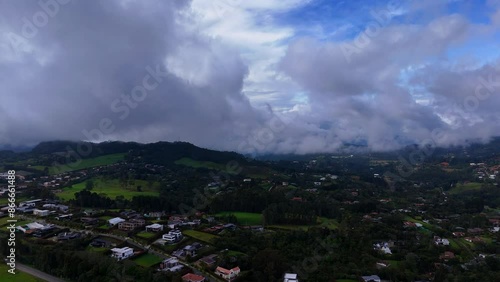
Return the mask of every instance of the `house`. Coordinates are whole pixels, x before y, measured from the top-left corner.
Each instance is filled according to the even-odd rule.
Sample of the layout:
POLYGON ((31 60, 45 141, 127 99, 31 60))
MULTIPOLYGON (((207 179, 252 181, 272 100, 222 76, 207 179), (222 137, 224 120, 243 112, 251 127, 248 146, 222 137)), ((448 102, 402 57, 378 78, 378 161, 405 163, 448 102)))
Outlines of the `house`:
POLYGON ((146 226, 146 231, 149 232, 156 232, 163 231, 163 225, 155 223, 156 224, 153 224, 146 226))
POLYGON ((219 266, 219 267, 216 268, 215 273, 217 275, 218 275, 224 279, 229 280, 230 280, 237 277, 238 276, 240 272, 240 268, 238 267, 233 268, 229 270, 219 266))
POLYGON ((467 228, 467 233, 472 234, 479 235, 477 234, 481 234, 485 231, 481 228, 469 228, 468 230, 467 228))
POLYGON ((39 229, 47 228, 46 226, 36 222, 32 222, 34 223, 29 223, 25 225, 21 226, 17 226, 16 229, 21 231, 24 233, 30 233, 29 231, 33 232, 39 229))
POLYGON ((65 241, 69 240, 79 238, 81 237, 81 233, 77 232, 66 232, 58 234, 57 239, 58 240, 60 241, 67 240, 65 241))
POLYGON ((434 241, 435 245, 440 246, 449 246, 450 244, 449 240, 447 239, 436 237, 434 237, 434 241))
POLYGON ((389 246, 389 243, 385 243, 387 242, 383 243, 379 243, 372 245, 374 246, 374 250, 379 251, 385 254, 392 254, 392 252, 389 246))
POLYGON ((51 211, 47 210, 34 209, 33 211, 33 215, 42 217, 47 216, 51 213, 49 212, 51 211))
POLYGON ((185 282, 203 282, 205 281, 205 277, 191 273, 189 273, 181 277, 182 281, 185 282))
POLYGON ((127 221, 125 221, 118 223, 118 227, 120 230, 127 231, 131 231, 139 227, 141 227, 145 225, 145 221, 144 219, 140 219, 134 218, 127 221))
POLYGON ((441 256, 440 254, 440 260, 449 261, 447 260, 451 259, 455 258, 455 254, 453 252, 448 251, 444 252, 441 256))
POLYGON ((211 254, 213 255, 206 256, 202 258, 197 262, 202 263, 203 263, 207 266, 210 267, 214 266, 217 261, 217 255, 215 254, 211 254))
POLYGON ((119 217, 117 217, 115 218, 109 219, 108 222, 110 226, 114 226, 120 223, 125 221, 126 220, 119 217))
POLYGON ((298 282, 299 280, 297 278, 297 274, 291 273, 285 273, 284 276, 284 280, 282 281, 287 282, 298 282))
POLYGON ((105 240, 100 239, 96 239, 94 240, 89 244, 93 247, 107 247, 111 245, 111 243, 105 240))
POLYGON ((181 270, 184 266, 181 264, 180 264, 178 259, 176 258, 171 258, 164 260, 160 265, 160 270, 165 271, 176 272, 181 270))
POLYGON ((111 249, 112 253, 111 257, 115 258, 119 261, 130 257, 133 256, 134 252, 134 251, 132 248, 128 247, 124 247, 122 248, 115 248, 111 249))
POLYGON ((369 276, 363 276, 361 277, 362 281, 367 282, 381 282, 381 280, 379 276, 375 275, 371 275, 369 276))
POLYGON ((197 250, 199 249, 196 245, 192 244, 193 245, 188 245, 183 248, 185 249, 183 249, 186 256, 194 257, 197 256, 197 250))
POLYGON ((59 215, 56 217, 54 218, 57 220, 70 220, 72 218, 73 214, 63 214, 59 215))
POLYGON ((172 230, 162 236, 163 241, 164 240, 168 243, 173 244, 171 243, 175 243, 179 241, 183 238, 182 232, 179 230, 172 230))

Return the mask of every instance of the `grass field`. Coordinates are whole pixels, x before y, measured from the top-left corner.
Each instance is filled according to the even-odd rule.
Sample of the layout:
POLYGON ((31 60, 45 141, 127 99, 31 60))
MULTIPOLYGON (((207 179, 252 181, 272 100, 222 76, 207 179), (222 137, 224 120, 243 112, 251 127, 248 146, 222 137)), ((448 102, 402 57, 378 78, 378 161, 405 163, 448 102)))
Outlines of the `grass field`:
POLYGON ((242 225, 261 225, 262 223, 262 215, 259 213, 236 212, 235 212, 221 212, 214 215, 219 217, 221 216, 234 215, 237 219, 238 223, 242 225))
POLYGON ((148 239, 153 237, 157 234, 154 233, 142 231, 142 232, 137 233, 136 236, 146 239, 148 239))
MULTIPOLYGON (((5 193, 5 197, 0 198, 0 205, 7 205, 8 203, 8 199, 6 194, 5 193)), ((21 197, 17 198, 16 196, 16 204, 18 204, 23 201, 27 200, 29 198, 23 197, 21 197)))
POLYGON ((312 226, 306 225, 268 225, 267 228, 276 229, 287 230, 292 231, 303 230, 301 231, 306 231, 312 226))
POLYGON ((317 220, 317 224, 315 225, 270 225, 265 227, 286 230, 299 230, 306 231, 310 228, 315 227, 325 227, 331 230, 339 229, 338 228, 338 223, 336 220, 323 217, 318 217, 317 220))
POLYGON ((146 267, 151 267, 163 261, 162 260, 160 257, 159 257, 152 254, 144 254, 133 260, 135 263, 141 266, 146 267))
POLYGON ((194 160, 190 158, 183 158, 176 161, 175 160, 175 164, 182 165, 195 168, 203 168, 219 170, 224 170, 224 165, 208 161, 200 161, 194 160))
POLYGON ((46 280, 39 279, 26 273, 15 270, 16 275, 15 273, 14 275, 7 272, 9 268, 6 264, 2 263, 1 265, 0 263, 0 281, 19 282, 42 282, 46 280))
MULTIPOLYGON (((132 197, 141 195, 148 196, 158 196, 159 192, 154 188, 148 188, 147 181, 141 180, 135 180, 134 186, 130 184, 128 188, 123 188, 118 179, 109 180, 105 180, 98 178, 93 178, 94 186, 91 192, 106 194, 107 197, 114 199, 118 196, 123 196, 127 199, 131 199, 132 197), (141 186, 142 192, 137 191, 136 186, 141 186)), ((74 198, 74 193, 84 190, 86 186, 86 182, 82 182, 69 187, 63 188, 63 192, 56 194, 56 195, 63 200, 69 200, 74 198)))
POLYGON ((184 233, 184 235, 191 237, 200 241, 202 241, 208 243, 212 243, 214 239, 218 238, 218 236, 203 232, 192 230, 186 230, 182 233, 184 233))
MULTIPOLYGON (((94 158, 87 159, 83 159, 78 162, 71 163, 67 165, 53 166, 49 167, 49 174, 54 174, 84 169, 92 167, 112 164, 116 163, 124 159, 125 154, 121 153, 119 154, 114 154, 106 155, 94 158)), ((43 171, 46 168, 43 166, 32 166, 32 168, 43 171)))
POLYGON ((89 246, 85 249, 88 251, 102 253, 108 250, 108 248, 102 247, 97 247, 89 246))
POLYGON ((481 189, 482 184, 481 183, 473 182, 469 182, 471 183, 463 184, 459 184, 452 188, 449 192, 449 194, 459 194, 464 192, 477 190, 481 189))

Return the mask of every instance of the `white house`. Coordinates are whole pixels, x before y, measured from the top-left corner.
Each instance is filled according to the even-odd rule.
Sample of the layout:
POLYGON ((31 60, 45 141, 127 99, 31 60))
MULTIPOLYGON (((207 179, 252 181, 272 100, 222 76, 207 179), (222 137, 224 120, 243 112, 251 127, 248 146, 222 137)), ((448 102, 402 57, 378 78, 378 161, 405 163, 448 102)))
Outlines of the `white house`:
POLYGON ((126 220, 119 217, 117 217, 115 218, 109 219, 108 221, 109 225, 114 226, 122 222, 125 222, 126 220))
POLYGON ((120 261, 121 260, 131 257, 134 253, 134 251, 132 248, 128 247, 124 247, 122 248, 115 248, 111 249, 112 253, 111 257, 115 258, 120 261))
POLYGON ((38 216, 45 217, 43 216, 47 216, 51 213, 49 212, 51 211, 47 210, 34 209, 33 211, 33 215, 38 216))
POLYGON ((449 240, 447 239, 436 237, 435 238, 435 244, 439 246, 449 246, 450 244, 449 240))
POLYGON ((173 243, 177 242, 181 240, 183 236, 180 230, 172 230, 168 232, 169 233, 163 235, 162 238, 164 240, 168 243, 173 243))
POLYGON ((381 282, 381 280, 379 276, 375 275, 370 275, 372 276, 362 276, 361 279, 365 282, 381 282))
POLYGON ((291 273, 285 273, 283 282, 299 282, 299 280, 297 278, 297 274, 291 273))

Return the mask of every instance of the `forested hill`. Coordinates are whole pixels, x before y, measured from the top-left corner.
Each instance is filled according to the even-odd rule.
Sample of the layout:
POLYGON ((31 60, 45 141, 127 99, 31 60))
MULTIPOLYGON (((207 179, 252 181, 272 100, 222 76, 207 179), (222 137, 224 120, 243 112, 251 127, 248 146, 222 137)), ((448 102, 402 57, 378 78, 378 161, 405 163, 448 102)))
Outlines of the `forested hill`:
POLYGON ((96 143, 66 141, 51 141, 47 142, 43 142, 33 148, 30 154, 35 156, 46 155, 55 155, 60 156, 59 164, 65 159, 70 152, 87 152, 91 147, 91 153, 78 154, 82 159, 91 158, 112 154, 125 153, 132 157, 140 156, 144 161, 159 164, 169 164, 183 158, 188 158, 199 161, 208 161, 218 163, 227 162, 233 160, 244 161, 246 157, 234 152, 224 152, 201 148, 186 142, 161 142, 146 144, 131 142, 117 142, 119 141, 96 143))

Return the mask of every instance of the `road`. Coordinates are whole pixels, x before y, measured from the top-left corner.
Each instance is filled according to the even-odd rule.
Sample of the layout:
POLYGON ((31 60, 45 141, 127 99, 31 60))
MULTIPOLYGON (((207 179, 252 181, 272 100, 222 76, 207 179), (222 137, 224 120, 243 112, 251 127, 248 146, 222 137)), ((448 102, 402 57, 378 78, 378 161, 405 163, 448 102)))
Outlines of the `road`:
POLYGON ((16 269, 26 273, 49 282, 64 282, 64 280, 63 280, 51 275, 36 269, 16 262, 16 269))

